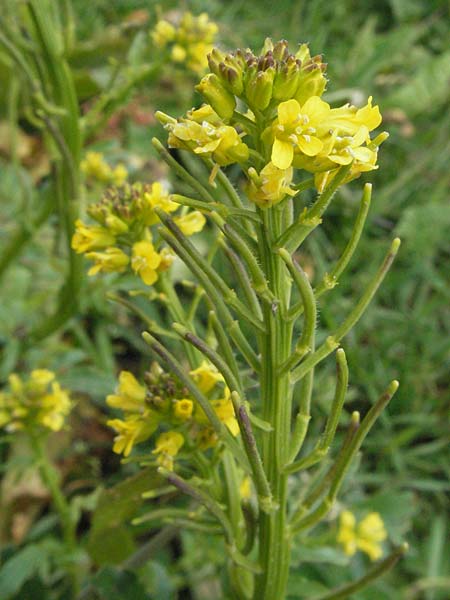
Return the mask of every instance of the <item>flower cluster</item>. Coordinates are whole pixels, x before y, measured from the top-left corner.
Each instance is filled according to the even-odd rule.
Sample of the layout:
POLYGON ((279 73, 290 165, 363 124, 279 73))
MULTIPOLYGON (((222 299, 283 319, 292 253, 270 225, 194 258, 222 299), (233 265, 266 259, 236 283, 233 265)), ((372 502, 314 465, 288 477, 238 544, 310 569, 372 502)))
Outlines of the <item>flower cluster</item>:
MULTIPOLYGON (((148 440, 161 426, 164 430, 157 437, 152 451, 158 464, 172 471, 175 458, 182 447, 189 453, 205 450, 215 446, 218 440, 201 408, 190 395, 187 389, 162 370, 157 363, 153 363, 150 369, 144 376, 144 384, 139 383, 132 373, 125 371, 120 372, 118 389, 115 394, 107 396, 107 404, 113 408, 120 409, 124 412, 123 419, 115 418, 107 422, 116 432, 113 449, 117 453, 128 456, 134 445, 148 440)), ((189 373, 199 388, 208 397, 219 419, 228 427, 232 434, 236 436, 239 431, 228 389, 223 383, 223 378, 212 365, 205 362, 189 373)))
MULTIPOLYGON (((90 206, 87 211, 96 224, 87 224, 80 220, 75 223, 76 229, 72 239, 72 247, 76 252, 85 254, 94 264, 89 271, 89 276, 101 272, 124 272, 130 267, 142 280, 147 285, 152 285, 157 281, 159 273, 168 269, 172 263, 173 256, 167 247, 161 247, 160 243, 154 242, 151 227, 160 221, 154 210, 157 207, 168 213, 175 212, 180 206, 172 201, 159 182, 151 184, 126 184, 122 186, 108 189, 100 202, 90 206)), ((191 235, 202 230, 205 223, 205 217, 198 211, 192 211, 181 216, 175 216, 174 221, 185 235, 191 235)))
POLYGON ((207 14, 203 13, 198 16, 194 16, 189 12, 184 12, 177 22, 173 23, 167 20, 163 19, 158 22, 151 34, 154 45, 161 49, 167 48, 170 52, 171 59, 177 63, 184 63, 192 71, 197 74, 201 74, 207 69, 207 55, 212 50, 214 41, 218 30, 216 23, 210 21, 207 14))
POLYGON ((373 512, 369 514, 357 524, 354 514, 349 511, 343 511, 340 516, 339 530, 337 540, 343 547, 345 554, 352 557, 359 549, 367 554, 372 561, 377 560, 382 556, 383 552, 381 543, 387 538, 387 533, 385 529, 384 524, 379 513, 373 512))
POLYGON ((62 388, 55 378, 55 373, 45 369, 38 369, 31 372, 29 377, 25 380, 14 374, 9 375, 9 389, 0 392, 0 428, 4 428, 8 433, 20 430, 45 430, 58 431, 62 429, 66 417, 71 409, 71 401, 68 392, 62 388))
POLYGON ((87 178, 104 184, 121 185, 125 182, 128 176, 128 172, 125 166, 121 163, 118 164, 113 168, 106 162, 102 153, 92 151, 87 153, 85 158, 80 165, 81 171, 85 174, 87 178))
POLYGON ((382 120, 378 107, 372 105, 372 97, 361 109, 348 104, 334 109, 321 98, 326 86, 325 65, 319 55, 311 57, 307 44, 302 44, 294 55, 290 53, 287 42, 281 41, 275 44, 267 40, 261 54, 257 56, 249 50, 239 50, 226 54, 215 48, 208 56, 210 71, 196 87, 206 102, 201 108, 189 111, 185 117, 176 120, 162 113, 156 114, 169 133, 168 146, 185 149, 205 158, 211 158, 219 167, 239 162, 247 171, 249 198, 262 207, 269 207, 296 193, 292 185, 293 168, 313 172, 317 189, 321 192, 342 167, 348 165, 349 169, 344 181, 350 181, 363 173, 377 168, 377 149, 387 136, 385 132, 372 139, 370 133, 379 126, 382 120))

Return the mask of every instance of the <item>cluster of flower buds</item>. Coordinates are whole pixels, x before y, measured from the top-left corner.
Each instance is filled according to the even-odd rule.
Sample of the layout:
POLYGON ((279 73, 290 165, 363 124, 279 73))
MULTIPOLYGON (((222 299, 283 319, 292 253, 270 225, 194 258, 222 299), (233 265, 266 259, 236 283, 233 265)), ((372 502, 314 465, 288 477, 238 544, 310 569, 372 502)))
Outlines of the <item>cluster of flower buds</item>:
POLYGON ((226 54, 217 49, 213 50, 207 59, 212 75, 206 77, 197 88, 220 115, 222 108, 218 105, 229 106, 232 98, 235 96, 245 102, 252 111, 264 111, 287 99, 295 99, 302 105, 310 96, 321 96, 325 89, 327 80, 324 74, 326 67, 320 55, 311 57, 307 44, 301 44, 296 54, 290 54, 287 42, 283 40, 273 44, 271 40, 267 39, 260 55, 256 56, 251 50, 240 50, 226 54), (215 106, 212 102, 214 95, 212 90, 214 86, 223 91, 224 99, 215 106))
POLYGON ((343 166, 348 165, 343 183, 359 177, 361 173, 377 168, 377 153, 379 145, 388 137, 385 132, 372 139, 370 133, 382 123, 378 106, 373 106, 371 97, 365 106, 358 108, 348 104, 334 109, 321 98, 326 86, 325 66, 320 56, 311 56, 307 44, 301 44, 295 54, 290 53, 287 42, 267 40, 259 57, 249 50, 239 50, 226 54, 214 48, 208 58, 210 71, 198 84, 197 89, 207 103, 198 109, 189 111, 184 118, 175 119, 160 112, 156 115, 169 133, 168 146, 190 151, 202 158, 212 159, 219 167, 237 163, 241 164, 248 178, 249 198, 260 206, 267 208, 296 193, 291 183, 295 175, 291 169, 301 169, 314 174, 316 188, 321 191, 329 184, 343 166))
POLYGON ((103 154, 99 152, 94 152, 92 151, 87 153, 85 158, 80 165, 81 170, 89 181, 95 181, 103 184, 122 185, 126 180, 128 176, 128 172, 124 164, 120 163, 113 167, 110 166, 106 161, 103 154))
POLYGON ((14 373, 9 376, 9 389, 0 392, 0 428, 4 428, 8 432, 14 432, 19 430, 38 431, 43 431, 47 430, 58 431, 62 429, 66 417, 70 412, 72 404, 68 392, 62 388, 55 378, 55 373, 45 369, 38 369, 32 371, 27 379, 23 379, 14 373))
MULTIPOLYGON (((94 264, 89 271, 89 276, 101 272, 124 272, 130 267, 142 280, 147 285, 152 285, 157 281, 159 273, 168 269, 173 261, 173 256, 167 247, 158 242, 154 242, 151 227, 160 221, 154 210, 157 207, 168 213, 175 212, 179 207, 164 190, 161 183, 157 182, 151 184, 136 184, 110 188, 105 193, 101 201, 90 206, 87 211, 96 224, 86 224, 79 219, 76 223, 76 228, 72 241, 72 247, 76 252, 85 254, 94 264)), ((206 218, 198 211, 191 211, 183 215, 174 217, 174 221, 185 235, 191 235, 202 230, 206 218)))
MULTIPOLYGON (((113 449, 117 453, 129 456, 134 445, 147 441, 155 432, 159 432, 152 451, 158 464, 172 471, 175 457, 183 446, 188 455, 216 446, 218 439, 202 409, 185 388, 164 371, 157 363, 153 363, 150 369, 144 376, 144 383, 139 383, 131 372, 121 371, 119 378, 119 383, 116 393, 108 396, 106 401, 110 407, 123 410, 123 419, 115 418, 108 421, 108 425, 116 432, 113 449)), ((219 419, 228 427, 232 434, 236 436, 239 431, 228 389, 223 383, 223 378, 212 365, 205 362, 189 373, 202 393, 207 395, 219 419)))
POLYGON ((218 29, 216 23, 210 21, 206 12, 194 17, 190 12, 186 12, 172 21, 160 19, 151 34, 154 45, 161 49, 165 48, 169 49, 171 59, 177 63, 183 63, 192 71, 197 74, 201 74, 207 69, 207 55, 212 49, 218 29))

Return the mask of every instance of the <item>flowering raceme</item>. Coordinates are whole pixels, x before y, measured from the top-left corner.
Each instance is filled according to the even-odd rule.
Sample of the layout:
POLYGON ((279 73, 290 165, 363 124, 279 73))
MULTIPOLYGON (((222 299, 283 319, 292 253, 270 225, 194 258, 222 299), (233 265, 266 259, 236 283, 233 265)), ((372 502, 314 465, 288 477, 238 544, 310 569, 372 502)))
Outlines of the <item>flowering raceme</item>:
MULTIPOLYGON (((145 385, 140 384, 131 372, 125 371, 120 372, 117 393, 107 396, 107 404, 113 408, 123 410, 124 419, 109 419, 108 425, 116 431, 113 450, 127 457, 135 445, 145 441, 161 426, 170 427, 170 431, 162 432, 156 440, 152 453, 156 456, 157 463, 169 470, 173 469, 175 457, 186 442, 192 452, 202 451, 215 446, 218 440, 202 408, 189 396, 189 392, 161 369, 157 363, 153 363, 149 372, 145 374, 145 385)), ((222 384, 223 378, 212 365, 204 361, 189 373, 203 393, 207 395, 216 414, 234 436, 238 436, 239 428, 235 417, 229 389, 222 384)))
POLYGON ((8 432, 13 432, 18 430, 39 431, 45 430, 58 431, 63 428, 65 420, 71 409, 72 405, 68 392, 62 388, 55 378, 55 373, 45 369, 32 370, 28 379, 23 379, 16 374, 10 374, 9 379, 9 389, 0 393, 0 428, 4 428, 8 432))
POLYGON ((178 23, 173 23, 162 18, 156 25, 151 34, 153 42, 157 48, 170 50, 170 58, 176 63, 183 63, 192 71, 197 74, 202 74, 205 70, 207 66, 207 55, 212 49, 212 45, 218 31, 218 27, 215 23, 210 21, 206 12, 194 17, 190 12, 185 12, 180 18, 178 23))
POLYGON ((291 54, 285 40, 274 44, 268 39, 261 55, 256 57, 250 50, 238 50, 227 55, 215 48, 208 57, 211 72, 203 78, 197 88, 207 103, 197 109, 189 111, 184 118, 175 119, 163 113, 157 113, 157 117, 169 132, 168 144, 172 147, 187 150, 201 157, 210 158, 220 167, 239 162, 247 172, 249 179, 248 189, 250 199, 262 207, 269 207, 282 201, 286 196, 295 195, 289 184, 295 175, 290 169, 309 171, 314 174, 316 187, 320 192, 332 180, 342 166, 350 165, 343 182, 350 181, 366 171, 376 169, 378 147, 387 137, 386 132, 371 140, 370 133, 382 123, 378 107, 372 105, 372 97, 362 109, 347 104, 334 109, 321 98, 326 86, 325 66, 320 56, 311 57, 307 44, 302 44, 295 54, 291 54), (256 115, 265 126, 263 132, 256 124, 256 115), (260 173, 259 182, 255 174, 260 173))
MULTIPOLYGON (((172 201, 160 182, 156 182, 150 185, 136 184, 131 185, 127 184, 107 190, 99 203, 90 206, 87 211, 89 215, 97 224, 87 224, 80 220, 75 222, 75 232, 72 239, 72 247, 76 252, 85 254, 86 258, 94 262, 87 274, 94 275, 100 272, 111 273, 122 273, 131 268, 146 285, 152 285, 159 279, 159 274, 169 268, 173 260, 173 256, 169 249, 158 240, 153 240, 151 226, 160 223, 155 208, 171 213, 177 211, 180 205, 172 201)), ((202 231, 206 218, 198 211, 191 211, 181 216, 175 217, 175 221, 186 236, 202 231)))
POLYGON ((80 164, 81 171, 85 174, 88 179, 96 181, 105 184, 122 185, 126 180, 128 176, 128 172, 125 166, 121 162, 113 168, 106 162, 102 153, 90 151, 86 155, 85 159, 80 164))
MULTIPOLYGON (((196 87, 204 102, 177 119, 161 112, 155 114, 167 133, 167 147, 155 138, 152 144, 172 172, 180 193, 167 195, 160 184, 124 186, 107 192, 102 201, 87 210, 95 225, 78 222, 73 247, 95 261, 93 270, 132 270, 148 285, 155 285, 155 293, 133 290, 130 295, 162 305, 166 318, 152 319, 140 306, 113 293, 109 296, 127 307, 147 325, 142 337, 165 371, 155 362, 141 379, 124 370, 120 375, 117 389, 106 402, 116 412, 107 423, 115 431, 113 449, 128 460, 156 468, 163 479, 199 506, 193 513, 190 505, 165 508, 133 520, 136 524, 156 520, 212 532, 219 524, 228 554, 229 590, 233 597, 262 600, 285 599, 294 535, 308 536, 333 508, 342 484, 371 427, 399 386, 394 380, 362 419, 357 411, 352 412, 340 449, 335 443, 349 382, 348 366, 341 342, 364 313, 396 255, 401 241, 394 239, 382 264, 344 319, 324 336, 315 337, 321 313, 317 299, 337 284, 357 245, 370 204, 371 186, 366 183, 352 234, 340 258, 320 281, 312 281, 304 269, 302 244, 318 227, 339 186, 377 167, 377 152, 387 133, 373 133, 381 123, 380 111, 370 97, 362 107, 330 105, 323 97, 327 82, 322 56, 312 56, 306 43, 291 53, 286 42, 266 42, 259 56, 247 49, 226 53, 214 48, 208 56, 209 71, 196 87), (323 431, 314 444, 311 422, 316 367, 335 352, 337 372, 335 391, 323 431), (194 279, 177 282, 162 272, 169 267, 173 256, 178 256, 194 279), (197 244, 186 237, 203 229, 206 216, 211 223, 210 235, 197 244), (289 479, 303 470, 301 497, 289 479)), ((373 512, 359 522, 346 510, 341 516, 337 541, 349 557, 360 549, 374 561, 382 556, 386 532, 380 516, 373 512)), ((176 26, 161 21, 154 34, 155 43, 169 47, 183 61, 187 50, 178 44, 176 26)), ((325 594, 329 598, 359 590, 372 576, 393 565, 407 546, 402 546, 356 583, 325 594)), ((146 497, 159 495, 159 490, 151 490, 146 497)))

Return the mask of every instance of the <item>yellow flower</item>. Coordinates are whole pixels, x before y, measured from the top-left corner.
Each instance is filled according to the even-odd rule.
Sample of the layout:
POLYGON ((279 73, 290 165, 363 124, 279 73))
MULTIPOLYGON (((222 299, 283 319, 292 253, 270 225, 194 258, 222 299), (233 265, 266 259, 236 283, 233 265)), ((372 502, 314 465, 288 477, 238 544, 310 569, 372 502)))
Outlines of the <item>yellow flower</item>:
POLYGON ((342 544, 345 553, 350 556, 354 555, 359 550, 365 552, 372 561, 379 559, 383 554, 381 542, 387 538, 387 533, 385 529, 384 524, 379 513, 373 512, 369 514, 361 521, 357 525, 355 516, 349 511, 343 511, 340 516, 339 532, 337 538, 338 543, 342 544))
MULTIPOLYGON (((386 140, 388 136, 387 132, 383 132, 373 140, 364 148, 357 148, 354 154, 354 158, 349 172, 342 183, 346 183, 360 176, 362 172, 365 172, 377 169, 378 147, 386 140)), ((331 182, 338 172, 338 168, 326 171, 315 174, 315 185, 318 191, 322 192, 325 187, 331 182)), ((332 160, 332 154, 327 158, 332 160)))
POLYGON ((55 373, 46 369, 36 369, 30 372, 29 388, 35 393, 42 393, 46 390, 48 386, 55 378, 55 373))
POLYGON ((204 451, 217 445, 218 439, 217 435, 212 428, 208 427, 202 427, 198 432, 196 436, 196 440, 198 448, 203 451, 204 451))
POLYGON ((81 171, 85 173, 89 177, 96 179, 102 182, 108 182, 111 178, 111 169, 105 160, 103 154, 99 152, 94 152, 92 151, 87 153, 85 158, 80 165, 81 171))
POLYGON ((114 247, 109 247, 103 252, 87 252, 86 257, 90 260, 92 260, 96 263, 88 270, 88 275, 92 276, 100 272, 124 272, 129 262, 129 257, 121 249, 114 247))
POLYGON ((158 278, 157 268, 160 265, 161 259, 160 255, 156 252, 151 242, 144 240, 134 244, 132 250, 132 259, 131 264, 132 268, 141 278, 146 285, 152 285, 158 278))
POLYGON ((38 422, 53 431, 59 431, 63 427, 65 418, 69 413, 71 409, 71 404, 68 392, 62 389, 58 382, 53 381, 51 388, 51 393, 44 395, 40 400, 40 404, 41 408, 37 418, 38 422))
POLYGON ((159 20, 156 25, 155 28, 151 34, 154 43, 159 47, 163 47, 173 40, 175 37, 175 28, 172 24, 165 20, 159 20))
POLYGON ((105 224, 110 231, 115 235, 119 235, 125 233, 129 230, 128 224, 114 214, 110 214, 105 217, 105 224))
POLYGON ((72 238, 71 247, 78 253, 84 253, 91 250, 95 250, 105 248, 115 243, 115 236, 105 228, 100 226, 95 226, 85 225, 81 220, 77 220, 75 223, 76 230, 72 238))
POLYGON ((173 470, 173 459, 178 453, 184 442, 184 438, 182 434, 174 431, 171 431, 160 434, 156 442, 156 448, 151 452, 157 455, 157 460, 159 464, 169 470, 173 470))
POLYGON ((241 137, 234 127, 223 124, 217 114, 210 108, 204 109, 205 119, 200 123, 194 120, 199 117, 193 112, 189 114, 187 119, 176 122, 170 121, 165 123, 165 127, 170 131, 168 141, 170 147, 186 149, 200 155, 211 156, 216 163, 223 166, 238 162, 244 162, 248 160, 249 152, 247 145, 241 141, 241 137))
POLYGON ((185 62, 189 69, 200 74, 204 71, 207 65, 207 55, 211 50, 213 41, 218 29, 216 24, 210 21, 207 14, 203 13, 198 16, 194 16, 189 12, 185 12, 178 24, 174 25, 166 20, 160 20, 151 35, 156 46, 163 48, 172 45, 171 52, 171 57, 174 62, 185 62))
POLYGON ((118 454, 123 453, 125 457, 129 456, 134 445, 147 439, 155 430, 159 421, 159 417, 153 412, 149 410, 142 415, 138 415, 134 414, 127 416, 125 420, 117 419, 112 419, 107 421, 107 425, 114 429, 118 435, 114 439, 113 451, 118 454))
POLYGON ((86 154, 86 157, 80 164, 81 171, 85 173, 87 176, 104 183, 112 183, 116 185, 122 185, 128 176, 128 172, 126 168, 123 164, 118 164, 113 170, 104 159, 103 153, 91 151, 86 154))
POLYGON ((161 259, 161 261, 158 267, 158 272, 163 272, 169 269, 173 263, 175 259, 175 255, 173 253, 169 248, 166 247, 162 248, 162 249, 159 254, 161 259))
POLYGON ((171 55, 172 60, 175 62, 183 62, 186 58, 187 53, 185 49, 181 46, 179 44, 175 44, 172 48, 171 55))
POLYGON ((109 406, 131 412, 141 413, 145 408, 146 388, 139 383, 131 372, 127 371, 122 371, 119 376, 119 386, 116 394, 107 395, 106 401, 109 406))
POLYGON ((123 164, 120 163, 112 170, 111 175, 111 182, 115 185, 119 186, 123 184, 126 180, 128 176, 128 172, 126 168, 123 164))
POLYGON ((192 211, 185 215, 180 217, 176 217, 174 220, 176 224, 180 229, 184 235, 189 236, 202 231, 203 228, 206 222, 204 215, 198 211, 192 211))
POLYGON ((174 405, 174 416, 178 419, 183 420, 181 421, 186 421, 190 419, 192 415, 194 406, 192 400, 186 399, 182 399, 176 401, 174 405))
POLYGON ((236 419, 233 405, 230 396, 229 388, 227 386, 225 389, 225 398, 211 401, 211 403, 218 417, 228 428, 233 436, 237 436, 240 431, 239 425, 236 419))
POLYGON ((347 165, 356 160, 362 163, 370 164, 376 156, 376 152, 362 145, 368 140, 370 141, 369 132, 366 126, 361 126, 356 132, 354 136, 339 136, 334 131, 331 140, 331 150, 328 154, 328 158, 333 162, 342 165, 347 165))
POLYGON ((272 149, 272 163, 280 169, 287 169, 291 166, 294 156, 294 151, 300 152, 308 156, 314 156, 320 153, 323 147, 323 143, 316 135, 318 126, 326 120, 330 112, 330 106, 317 96, 311 96, 302 107, 295 99, 293 99, 280 103, 278 107, 278 117, 273 126, 272 131, 275 138, 272 149))
POLYGON ((297 192, 289 187, 292 181, 293 173, 292 166, 285 170, 277 168, 271 161, 260 171, 259 176, 254 168, 250 168, 248 172, 250 180, 247 188, 248 198, 261 207, 269 207, 282 201, 287 195, 294 196, 297 192))
POLYGON ((180 205, 170 200, 170 196, 164 189, 160 182, 154 182, 151 186, 151 191, 144 191, 143 198, 150 209, 143 214, 145 225, 151 225, 157 223, 159 220, 157 216, 152 210, 157 207, 168 213, 175 212, 179 207, 180 205))
POLYGON ((381 124, 382 118, 378 106, 372 106, 372 97, 369 97, 367 104, 363 107, 359 109, 348 104, 331 110, 327 119, 327 126, 333 130, 337 129, 341 135, 355 135, 361 126, 367 127, 368 131, 372 131, 381 124))
POLYGON ((212 390, 216 383, 223 381, 223 377, 217 370, 215 366, 211 364, 206 361, 202 361, 201 365, 196 369, 190 371, 190 374, 194 380, 201 391, 205 394, 212 390))
POLYGON ((10 432, 30 428, 42 427, 54 431, 59 431, 63 427, 65 420, 71 409, 72 405, 69 394, 66 390, 62 389, 59 383, 55 379, 55 373, 45 369, 36 369, 31 372, 28 378, 23 380, 16 374, 11 374, 9 378, 9 386, 10 390, 0 394, 0 427, 4 427, 10 432))

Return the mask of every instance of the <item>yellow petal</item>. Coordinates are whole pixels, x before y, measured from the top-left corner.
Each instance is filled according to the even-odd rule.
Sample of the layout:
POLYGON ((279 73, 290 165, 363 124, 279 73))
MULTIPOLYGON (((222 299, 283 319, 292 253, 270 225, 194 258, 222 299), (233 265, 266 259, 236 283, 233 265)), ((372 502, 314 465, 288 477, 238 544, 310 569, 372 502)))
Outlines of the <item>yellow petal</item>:
POLYGON ((146 268, 141 269, 139 273, 143 281, 146 285, 151 285, 157 281, 158 277, 158 275, 156 271, 150 267, 144 267, 146 268))
POLYGON ((306 114, 311 117, 314 122, 321 121, 325 119, 328 115, 330 111, 330 107, 327 103, 322 100, 317 96, 311 96, 305 103, 301 109, 301 113, 306 114))
POLYGON ((288 142, 285 142, 277 138, 276 138, 273 145, 272 151, 271 160, 274 165, 280 169, 287 169, 291 166, 294 154, 294 150, 292 144, 288 142))
POLYGON ((299 116, 301 111, 299 103, 294 99, 292 99, 281 103, 278 107, 278 120, 281 125, 285 125, 292 124, 296 122, 299 116))
POLYGON ((314 136, 308 136, 300 135, 298 138, 298 145, 301 151, 308 156, 314 156, 318 154, 322 150, 323 146, 323 142, 314 136))

